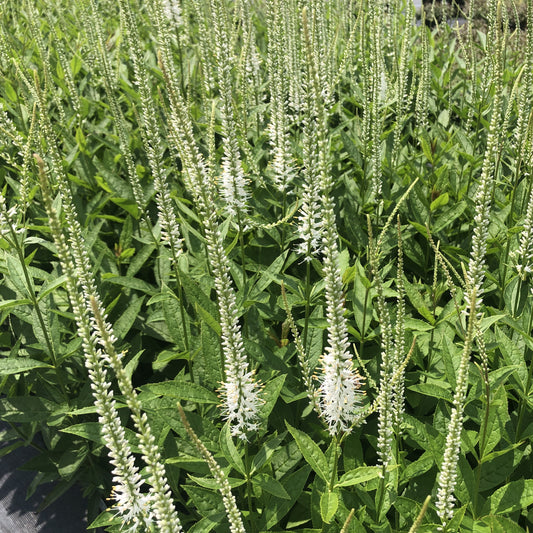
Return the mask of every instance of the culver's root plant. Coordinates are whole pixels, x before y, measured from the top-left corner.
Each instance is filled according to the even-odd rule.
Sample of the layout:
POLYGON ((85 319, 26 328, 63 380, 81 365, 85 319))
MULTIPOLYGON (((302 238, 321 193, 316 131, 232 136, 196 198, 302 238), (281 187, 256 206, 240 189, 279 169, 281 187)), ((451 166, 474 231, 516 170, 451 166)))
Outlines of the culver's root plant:
POLYGON ((87 498, 87 522, 76 528, 139 532, 293 533, 526 532, 533 528, 532 394, 533 390, 533 299, 530 286, 533 182, 531 176, 533 4, 471 0, 462 27, 404 1, 330 0, 219 0, 25 1, 3 0, 0 14, 0 456, 30 444, 37 454, 25 467, 35 472, 28 495, 44 482, 55 482, 45 502, 51 505, 78 484, 87 498), (515 9, 527 12, 520 30, 514 25, 515 9))

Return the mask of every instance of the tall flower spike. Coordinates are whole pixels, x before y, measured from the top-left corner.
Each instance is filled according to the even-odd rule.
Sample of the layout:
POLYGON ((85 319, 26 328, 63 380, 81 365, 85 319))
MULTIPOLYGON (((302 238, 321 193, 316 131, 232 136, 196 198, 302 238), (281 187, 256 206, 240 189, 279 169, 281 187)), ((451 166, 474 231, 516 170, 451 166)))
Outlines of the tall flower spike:
POLYGON ((182 422, 189 436, 198 450, 204 458, 217 484, 222 497, 227 516, 230 526, 231 533, 246 533, 242 519, 242 515, 237 506, 236 500, 231 491, 231 487, 226 476, 219 465, 189 424, 185 413, 181 405, 178 402, 178 409, 182 422))
POLYGON ((302 204, 298 218, 298 234, 301 240, 297 248, 298 252, 304 255, 305 260, 310 261, 320 250, 322 243, 321 227, 322 223, 322 214, 320 209, 322 188, 321 177, 329 172, 327 155, 329 150, 325 115, 324 102, 321 93, 314 49, 309 26, 307 9, 303 8, 302 15, 303 39, 305 47, 304 55, 306 69, 304 82, 303 144, 302 149, 303 153, 304 175, 302 198, 302 204))
POLYGON ((259 408, 262 402, 260 395, 260 388, 249 365, 244 348, 235 295, 230 274, 230 267, 213 204, 215 197, 215 189, 203 158, 195 142, 190 115, 179 88, 174 71, 172 56, 165 44, 167 29, 156 8, 155 12, 158 36, 161 48, 160 61, 168 91, 170 104, 170 141, 181 156, 186 186, 193 195, 203 228, 207 246, 208 258, 214 278, 220 316, 225 373, 225 378, 221 390, 223 401, 223 411, 225 418, 229 420, 233 435, 245 439, 247 431, 253 431, 258 427, 259 417, 259 408))
POLYGON ((126 39, 131 52, 132 61, 134 70, 135 80, 140 96, 140 123, 141 135, 154 180, 154 187, 156 191, 156 201, 161 229, 162 242, 169 247, 172 261, 175 265, 182 250, 182 242, 174 206, 166 179, 165 170, 163 166, 163 149, 156 105, 151 93, 151 88, 148 71, 146 67, 140 45, 141 40, 139 34, 138 27, 128 0, 119 0, 121 20, 125 30, 126 39))
POLYGON ((395 429, 398 434, 400 428, 401 418, 404 411, 405 380, 405 372, 401 370, 405 349, 405 291, 403 279, 403 247, 400 220, 398 216, 398 253, 397 268, 398 270, 396 283, 398 294, 397 301, 396 322, 394 334, 394 346, 392 362, 391 366, 394 372, 401 371, 393 386, 393 413, 395 429))
POLYGON ((93 321, 97 334, 91 334, 94 346, 100 345, 106 351, 98 354, 98 358, 105 358, 111 365, 118 379, 122 394, 126 397, 137 429, 143 455, 149 470, 149 480, 152 486, 150 490, 153 503, 157 526, 162 533, 173 533, 182 529, 174 508, 159 453, 145 415, 140 413, 140 404, 134 392, 113 346, 114 338, 110 326, 105 324, 100 328, 95 308, 103 315, 103 306, 99 297, 91 263, 73 201, 69 186, 62 169, 58 149, 53 136, 48 116, 43 111, 45 107, 44 97, 36 80, 36 92, 39 98, 41 133, 46 141, 51 158, 51 173, 55 179, 62 198, 62 204, 67 224, 71 251, 75 266, 75 276, 82 289, 84 312, 94 314, 93 321))
POLYGON ((286 100, 283 73, 286 67, 284 62, 285 56, 283 49, 284 40, 282 18, 282 12, 279 0, 274 0, 269 6, 269 32, 267 64, 269 72, 271 100, 271 118, 268 130, 273 156, 271 166, 274 184, 281 191, 286 191, 294 175, 291 159, 291 147, 288 129, 288 122, 286 100))
POLYGON ((338 236, 335 217, 335 208, 331 195, 333 184, 327 160, 329 149, 326 124, 326 106, 320 91, 320 80, 313 61, 313 53, 306 11, 304 10, 302 20, 308 63, 308 100, 311 107, 316 130, 316 142, 318 149, 315 181, 320 192, 320 211, 321 223, 319 230, 322 243, 325 293, 326 297, 326 313, 328 325, 327 336, 327 345, 322 360, 322 372, 320 377, 319 402, 319 409, 328 426, 329 432, 333 435, 350 430, 356 418, 362 379, 353 366, 353 358, 349 348, 347 320, 344 316, 344 299, 342 278, 339 261, 338 236))
MULTIPOLYGON (((218 80, 220 91, 222 126, 224 153, 222 160, 221 193, 225 201, 225 207, 228 215, 236 217, 240 230, 244 229, 245 219, 249 194, 242 164, 240 152, 238 131, 236 117, 236 107, 234 103, 234 84, 232 80, 232 71, 235 62, 232 50, 232 37, 229 27, 227 8, 224 4, 224 0, 210 0, 211 12, 211 21, 214 33, 218 80)), ((243 143, 248 141, 244 138, 243 143)))
POLYGON ((117 82, 109 63, 101 21, 95 0, 84 0, 83 7, 80 12, 85 30, 87 32, 89 49, 94 56, 96 65, 102 76, 106 96, 118 135, 120 149, 125 162, 128 178, 139 214, 142 218, 145 207, 144 193, 136 171, 133 155, 130 147, 125 118, 117 99, 117 82))
POLYGON ((224 417, 230 422, 232 435, 246 440, 246 433, 258 429, 259 408, 261 404, 259 393, 259 387, 249 366, 244 348, 241 328, 239 324, 236 300, 229 272, 229 264, 216 222, 210 217, 204 220, 204 226, 210 263, 212 269, 219 306, 222 344, 225 363, 225 378, 221 388, 221 395, 223 399, 223 409, 224 417))
POLYGON ((323 233, 323 262, 326 299, 326 313, 328 324, 327 341, 328 345, 323 356, 323 367, 320 390, 320 405, 322 413, 327 423, 331 434, 349 430, 356 417, 363 379, 353 367, 353 358, 349 348, 347 322, 344 314, 342 277, 339 264, 339 256, 333 204, 328 193, 324 192, 322 212, 324 218, 323 233))
POLYGON ((442 464, 438 479, 436 507, 444 529, 453 515, 455 500, 454 493, 457 477, 457 465, 460 451, 462 426, 468 383, 468 371, 471 349, 477 332, 478 313, 482 300, 482 285, 484 277, 484 268, 487 245, 491 198, 495 176, 495 162, 498 150, 498 134, 501 124, 501 102, 503 71, 503 52, 505 45, 505 39, 501 32, 500 25, 501 20, 495 22, 495 39, 492 78, 494 85, 494 93, 491 118, 481 175, 474 202, 475 206, 474 226, 470 259, 467 271, 465 293, 467 321, 467 329, 458 372, 451 416, 449 424, 442 464))
MULTIPOLYGON (((517 259, 516 268, 521 278, 525 280, 527 276, 533 272, 533 188, 527 205, 526 216, 523 225, 523 229, 520 234, 519 243, 519 247, 516 255, 517 259)), ((524 176, 527 180, 529 177, 529 168, 524 176)))
POLYGON ((379 242, 374 243, 370 218, 368 217, 369 246, 370 264, 372 269, 377 295, 377 308, 381 333, 381 357, 379 391, 378 397, 376 401, 379 414, 378 423, 378 440, 377 444, 379 460, 382 465, 387 466, 392 458, 394 435, 394 421, 395 417, 394 400, 394 377, 395 369, 393 365, 394 359, 394 352, 392 323, 389 308, 386 304, 383 287, 383 282, 379 265, 379 242))
POLYGON ((110 460, 113 465, 113 481, 115 485, 113 496, 116 502, 115 509, 126 525, 130 526, 134 532, 141 526, 150 528, 151 520, 150 506, 146 496, 139 491, 143 481, 137 468, 118 413, 102 355, 92 334, 87 310, 77 285, 76 273, 65 237, 57 214, 53 206, 43 160, 37 156, 36 158, 39 168, 41 188, 51 231, 62 270, 66 276, 66 286, 77 327, 77 333, 81 340, 92 391, 94 398, 104 441, 109 451, 110 460))
POLYGON ((167 481, 163 461, 147 418, 146 414, 141 412, 141 404, 121 361, 123 354, 117 353, 114 345, 116 341, 111 324, 107 320, 102 307, 95 295, 88 295, 91 313, 91 321, 94 328, 93 336, 96 343, 102 347, 102 356, 109 364, 115 373, 120 390, 132 414, 132 418, 136 428, 139 442, 139 446, 148 469, 148 480, 151 484, 149 500, 153 509, 158 530, 162 533, 174 533, 182 531, 181 525, 173 505, 171 491, 167 481))

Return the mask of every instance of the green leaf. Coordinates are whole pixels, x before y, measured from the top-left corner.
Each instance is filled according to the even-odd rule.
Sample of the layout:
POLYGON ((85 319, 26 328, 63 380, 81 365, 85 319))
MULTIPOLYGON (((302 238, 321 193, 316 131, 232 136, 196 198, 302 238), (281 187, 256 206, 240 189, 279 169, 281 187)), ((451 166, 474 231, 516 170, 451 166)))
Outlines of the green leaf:
POLYGON ((448 193, 444 193, 439 195, 436 199, 431 202, 430 207, 430 211, 432 212, 448 204, 449 200, 449 195, 448 193))
POLYGON ((79 436, 83 438, 99 444, 104 444, 102 433, 102 427, 100 423, 96 422, 87 422, 83 423, 77 424, 59 430, 63 432, 79 436))
POLYGON ((509 418, 507 397, 505 388, 500 385, 492 394, 492 398, 489 407, 488 417, 483 417, 480 429, 480 434, 485 440, 481 444, 480 454, 482 463, 485 455, 491 452, 500 442, 505 431, 505 426, 509 418))
POLYGON ((329 524, 337 511, 339 502, 338 494, 335 492, 326 491, 321 495, 320 502, 320 511, 322 519, 326 524, 329 524))
MULTIPOLYGON (((213 478, 202 477, 196 476, 189 474, 188 477, 199 485, 205 488, 213 490, 219 490, 220 486, 219 482, 213 478)), ((232 478, 226 477, 227 480, 231 488, 238 487, 246 483, 246 480, 241 478, 232 478)))
MULTIPOLYGON (((166 325, 173 341, 179 348, 181 350, 185 349, 184 341, 186 324, 183 323, 181 314, 179 301, 174 297, 172 297, 162 301, 163 311, 166 325)), ((165 293, 169 291, 168 289, 164 289, 165 293)))
POLYGON ((14 90, 11 84, 5 77, 2 82, 3 88, 7 97, 13 102, 17 102, 18 100, 17 92, 14 90))
POLYGON ((252 480, 253 484, 257 485, 264 491, 278 498, 290 500, 290 496, 280 482, 267 474, 260 473, 253 476, 252 480))
POLYGON ((34 360, 29 358, 21 357, 17 357, 15 358, 4 358, 0 359, 0 375, 11 375, 28 371, 37 368, 53 368, 53 366, 43 362, 34 360))
POLYGON ((125 310, 115 322, 113 328, 114 333, 118 340, 123 340, 133 325, 141 310, 145 297, 146 296, 139 297, 135 296, 132 300, 129 301, 125 310))
POLYGON ((79 148, 82 153, 86 151, 86 139, 83 133, 83 132, 82 128, 78 127, 76 130, 75 137, 77 144, 79 148))
POLYGON ((222 452, 230 465, 243 475, 245 475, 246 471, 241 455, 235 446, 231 435, 229 422, 226 423, 220 433, 219 443, 222 452))
POLYGON ((194 307, 196 311, 207 324, 220 336, 221 334, 221 327, 218 318, 218 312, 216 306, 201 289, 197 282, 190 277, 184 272, 180 270, 180 277, 188 300, 194 307))
POLYGON ((354 280, 353 297, 353 311, 356 324, 359 331, 364 338, 371 324, 373 310, 371 289, 369 285, 369 281, 366 277, 362 268, 358 262, 355 266, 358 266, 354 280))
POLYGON ((516 365, 511 365, 509 366, 504 366, 489 373, 489 383, 492 390, 496 389, 500 386, 506 383, 507 379, 520 368, 516 365))
POLYGON ((249 300, 255 301, 264 290, 274 281, 278 282, 278 277, 275 275, 279 274, 285 262, 288 252, 288 250, 277 257, 267 269, 260 272, 260 277, 259 279, 250 292, 249 300))
POLYGON ((27 305, 32 304, 31 300, 27 299, 8 299, 1 302, 0 303, 0 311, 2 311, 23 305, 27 305))
POLYGON ((486 508, 488 508, 492 514, 505 514, 524 509, 533 504, 533 479, 520 479, 509 483, 495 491, 488 499, 486 503, 486 508))
POLYGON ((67 450, 61 457, 58 464, 58 473, 64 478, 68 480, 75 474, 83 463, 88 454, 89 451, 86 445, 76 450, 67 450))
POLYGON ((63 275, 56 278, 48 284, 48 282, 42 285, 38 295, 37 300, 40 301, 46 296, 52 292, 58 287, 63 285, 67 279, 67 275, 63 275))
POLYGON ((262 420, 267 420, 275 405, 285 382, 286 375, 282 374, 267 382, 264 387, 260 397, 265 401, 259 408, 259 415, 262 420))
POLYGON ((58 409, 59 405, 46 399, 33 396, 21 396, 23 397, 0 398, 0 419, 13 422, 31 422, 46 421, 50 416, 52 412, 58 409))
MULTIPOLYGON (((23 269, 19 261, 7 253, 5 256, 6 264, 9 274, 9 276, 5 279, 12 284, 18 293, 24 296, 28 296, 28 288, 26 284, 26 280, 23 269)), ((34 287, 32 278, 30 275, 30 292, 35 293, 35 287, 34 287)))
POLYGON ((473 533, 524 533, 524 530, 514 521, 508 518, 499 516, 490 515, 485 517, 484 517, 474 523, 473 533))
POLYGON ((214 511, 223 511, 224 509, 222 498, 218 491, 214 491, 199 486, 183 485, 182 487, 191 499, 194 506, 202 516, 206 517, 212 515, 214 511))
POLYGON ((112 283, 118 285, 128 288, 141 291, 146 293, 152 295, 156 293, 156 289, 150 284, 140 279, 131 277, 123 276, 116 276, 112 275, 111 277, 107 277, 103 276, 106 282, 112 283))
POLYGON ((304 458, 311 467, 326 483, 329 482, 328 468, 328 464, 325 456, 313 439, 305 433, 293 427, 286 421, 286 426, 296 442, 298 447, 304 458))
POLYGON ((310 469, 306 464, 297 471, 282 478, 283 485, 291 500, 272 497, 264 511, 261 523, 259 528, 265 530, 269 530, 275 525, 279 523, 294 505, 302 493, 307 479, 309 475, 310 469))
POLYGON ((420 140, 422 150, 424 154, 430 163, 433 163, 433 155, 431 147, 423 135, 422 137, 421 135, 420 140))
POLYGON ((404 280, 405 292, 411 303, 415 307, 419 314, 425 318, 432 326, 435 322, 433 315, 425 303, 423 298, 416 286, 410 283, 406 280, 404 280))
POLYGON ((165 396, 181 400, 185 400, 197 403, 208 404, 218 404, 220 400, 215 393, 205 388, 198 384, 183 380, 178 378, 176 380, 150 384, 145 385, 140 387, 141 390, 150 392, 158 396, 165 396))
POLYGON ((127 277, 133 277, 142 267, 148 260, 150 256, 153 252, 155 250, 155 246, 152 244, 147 244, 142 247, 140 251, 138 251, 129 264, 127 272, 127 277))
POLYGON ((199 352, 195 357, 195 365, 198 369, 198 374, 202 382, 207 386, 213 389, 219 387, 223 379, 223 365, 221 359, 221 348, 220 339, 213 329, 203 322, 201 325, 201 333, 199 341, 199 352))
POLYGON ((496 340, 498 344, 498 347, 502 354, 505 362, 507 366, 513 366, 518 368, 513 375, 521 386, 522 390, 526 389, 528 378, 528 370, 525 362, 520 352, 516 348, 516 344, 512 342, 506 334, 497 326, 495 326, 495 330, 496 340))
POLYGON ((450 402, 452 401, 452 395, 449 389, 442 386, 436 383, 420 383, 408 387, 408 389, 421 394, 432 397, 436 398, 443 399, 450 402))
POLYGON ((253 457, 252 464, 251 473, 252 475, 263 467, 267 463, 274 453, 279 447, 284 438, 287 433, 283 432, 281 435, 273 437, 265 442, 257 454, 253 457))
POLYGON ((91 529, 102 528, 117 524, 118 525, 122 523, 123 521, 120 516, 117 516, 117 513, 113 511, 104 511, 86 528, 91 529))
POLYGON ((206 517, 203 517, 200 521, 196 522, 192 527, 188 529, 188 533, 208 533, 214 529, 215 527, 219 526, 222 520, 225 519, 225 513, 214 513, 206 517))
POLYGON ((362 466, 349 471, 342 475, 335 487, 346 487, 351 486, 365 482, 379 477, 382 471, 382 467, 378 466, 362 466))
POLYGON ((405 467, 401 473, 402 479, 407 482, 413 478, 414 478, 425 473, 431 469, 435 463, 433 456, 429 451, 425 451, 419 458, 411 463, 405 467))
POLYGON ((456 220, 459 216, 460 217, 465 210, 467 206, 466 202, 462 201, 455 203, 446 209, 440 212, 441 213, 435 222, 432 228, 432 232, 436 234, 441 231, 456 220))
POLYGON ((439 114, 438 118, 437 119, 440 124, 446 129, 448 128, 450 118, 448 109, 443 109, 439 114))

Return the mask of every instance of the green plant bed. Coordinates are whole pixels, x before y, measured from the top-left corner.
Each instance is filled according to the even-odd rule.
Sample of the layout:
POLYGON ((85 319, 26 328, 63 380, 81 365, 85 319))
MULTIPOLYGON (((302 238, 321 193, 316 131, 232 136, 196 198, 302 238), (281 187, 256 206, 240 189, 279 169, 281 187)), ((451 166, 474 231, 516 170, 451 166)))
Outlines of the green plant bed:
POLYGON ((533 37, 512 30, 501 4, 493 0, 484 8, 487 24, 458 31, 444 24, 417 26, 412 2, 292 0, 95 1, 3 1, 0 11, 0 419, 10 426, 0 434, 3 454, 41 442, 31 464, 36 481, 56 481, 50 501, 77 483, 88 500, 89 529, 156 533, 240 532, 525 532, 533 528, 532 393, 533 129, 531 125, 533 37))

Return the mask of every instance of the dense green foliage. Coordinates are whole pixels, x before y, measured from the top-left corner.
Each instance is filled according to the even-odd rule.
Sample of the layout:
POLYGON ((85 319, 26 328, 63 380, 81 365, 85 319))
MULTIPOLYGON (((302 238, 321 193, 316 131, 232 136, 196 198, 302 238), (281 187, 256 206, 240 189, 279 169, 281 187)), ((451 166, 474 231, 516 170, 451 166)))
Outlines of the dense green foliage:
MULTIPOLYGON (((353 532, 461 531, 513 533, 533 529, 533 301, 531 291, 533 228, 533 34, 509 29, 508 16, 497 1, 487 2, 486 27, 415 24, 413 8, 401 1, 331 0, 197 0, 184 2, 4 0, 0 4, 0 232, 0 417, 11 428, 1 433, 2 454, 31 443, 40 453, 28 466, 37 472, 29 494, 42 482, 58 480, 49 502, 79 482, 89 499, 89 520, 118 532, 125 517, 116 508, 100 514, 114 483, 108 456, 109 438, 92 394, 82 319, 73 308, 73 292, 80 291, 93 331, 105 330, 95 306, 99 295, 115 338, 116 364, 105 341, 94 341, 109 374, 125 436, 138 460, 146 455, 128 390, 130 379, 160 452, 179 519, 187 532, 230 531, 226 502, 219 492, 224 476, 229 482, 246 531, 353 532), (355 368, 361 376, 351 431, 329 423, 323 398, 328 351, 345 318, 355 368), (237 431, 228 410, 228 345, 242 337, 252 387, 261 384, 256 430, 237 431), (75 260, 79 244, 70 214, 75 213, 96 289, 86 289, 83 273, 66 269, 58 240, 63 231, 75 260), (457 474, 449 519, 436 512, 446 447, 457 474), (314 210, 319 252, 302 243, 302 209, 314 210), (328 307, 337 281, 340 291, 336 312, 328 307), (218 479, 205 451, 209 451, 223 471, 218 479), (205 158, 204 184, 193 177, 205 158), (188 424, 206 447, 203 453, 188 424), (450 449, 455 434, 458 458, 450 449)), ((141 471, 143 494, 153 485, 148 468, 141 471)))

